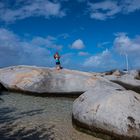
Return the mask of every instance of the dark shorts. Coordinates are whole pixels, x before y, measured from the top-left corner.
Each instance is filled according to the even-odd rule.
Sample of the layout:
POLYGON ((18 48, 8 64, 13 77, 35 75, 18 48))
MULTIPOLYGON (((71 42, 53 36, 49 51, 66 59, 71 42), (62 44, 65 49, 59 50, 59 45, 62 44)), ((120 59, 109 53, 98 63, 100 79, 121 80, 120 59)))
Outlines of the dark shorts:
POLYGON ((56 65, 60 65, 60 62, 56 62, 56 65))

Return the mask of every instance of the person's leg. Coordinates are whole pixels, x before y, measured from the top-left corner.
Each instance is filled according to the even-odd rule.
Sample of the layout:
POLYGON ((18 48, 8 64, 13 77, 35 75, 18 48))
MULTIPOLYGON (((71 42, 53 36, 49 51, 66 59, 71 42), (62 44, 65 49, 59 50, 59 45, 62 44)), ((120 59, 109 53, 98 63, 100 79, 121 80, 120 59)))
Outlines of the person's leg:
POLYGON ((61 69, 61 65, 60 62, 57 62, 56 65, 56 69, 59 70, 61 69))
POLYGON ((58 64, 56 68, 58 70, 60 70, 60 68, 58 64))

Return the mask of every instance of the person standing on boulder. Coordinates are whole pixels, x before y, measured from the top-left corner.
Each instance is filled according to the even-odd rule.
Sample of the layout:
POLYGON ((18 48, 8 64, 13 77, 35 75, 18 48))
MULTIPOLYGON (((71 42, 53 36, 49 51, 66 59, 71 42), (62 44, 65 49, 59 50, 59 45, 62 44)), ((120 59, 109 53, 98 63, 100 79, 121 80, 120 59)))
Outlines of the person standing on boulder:
POLYGON ((60 57, 58 52, 57 51, 54 55, 54 58, 56 62, 56 69, 58 70, 62 69, 60 62, 60 57))

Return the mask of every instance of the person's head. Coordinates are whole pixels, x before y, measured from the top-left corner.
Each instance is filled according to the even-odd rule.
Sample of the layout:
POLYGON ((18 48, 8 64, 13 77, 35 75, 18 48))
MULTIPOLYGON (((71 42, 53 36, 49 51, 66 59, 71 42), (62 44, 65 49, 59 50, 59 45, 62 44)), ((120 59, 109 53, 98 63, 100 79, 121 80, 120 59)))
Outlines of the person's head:
POLYGON ((60 58, 59 53, 57 51, 54 56, 54 58, 60 58))

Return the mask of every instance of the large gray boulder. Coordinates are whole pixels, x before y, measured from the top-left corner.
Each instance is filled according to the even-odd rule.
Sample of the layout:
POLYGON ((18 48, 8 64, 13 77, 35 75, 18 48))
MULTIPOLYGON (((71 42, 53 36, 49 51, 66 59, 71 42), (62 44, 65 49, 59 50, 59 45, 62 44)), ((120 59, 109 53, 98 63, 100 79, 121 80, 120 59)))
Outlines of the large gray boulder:
POLYGON ((1 69, 0 70, 0 82, 3 86, 9 90, 14 90, 27 92, 44 93, 55 93, 53 94, 61 93, 61 94, 65 93, 69 93, 73 94, 78 93, 82 93, 86 91, 92 86, 95 84, 98 79, 90 73, 77 71, 64 69, 60 70, 59 71, 52 68, 44 68, 25 66, 16 66, 14 67, 9 67, 1 69))
POLYGON ((125 74, 119 76, 113 75, 108 75, 104 76, 105 78, 109 80, 118 84, 119 84, 127 89, 135 91, 139 93, 140 93, 140 72, 136 70, 133 70, 125 74))
POLYGON ((124 139, 129 140, 127 139, 136 140, 134 139, 140 140, 140 95, 132 91, 128 91, 122 88, 122 87, 112 83, 99 81, 94 88, 91 89, 86 92, 74 101, 73 108, 73 122, 79 126, 91 131, 91 133, 98 132, 109 135, 114 137, 118 140, 119 138, 120 140, 124 139))

